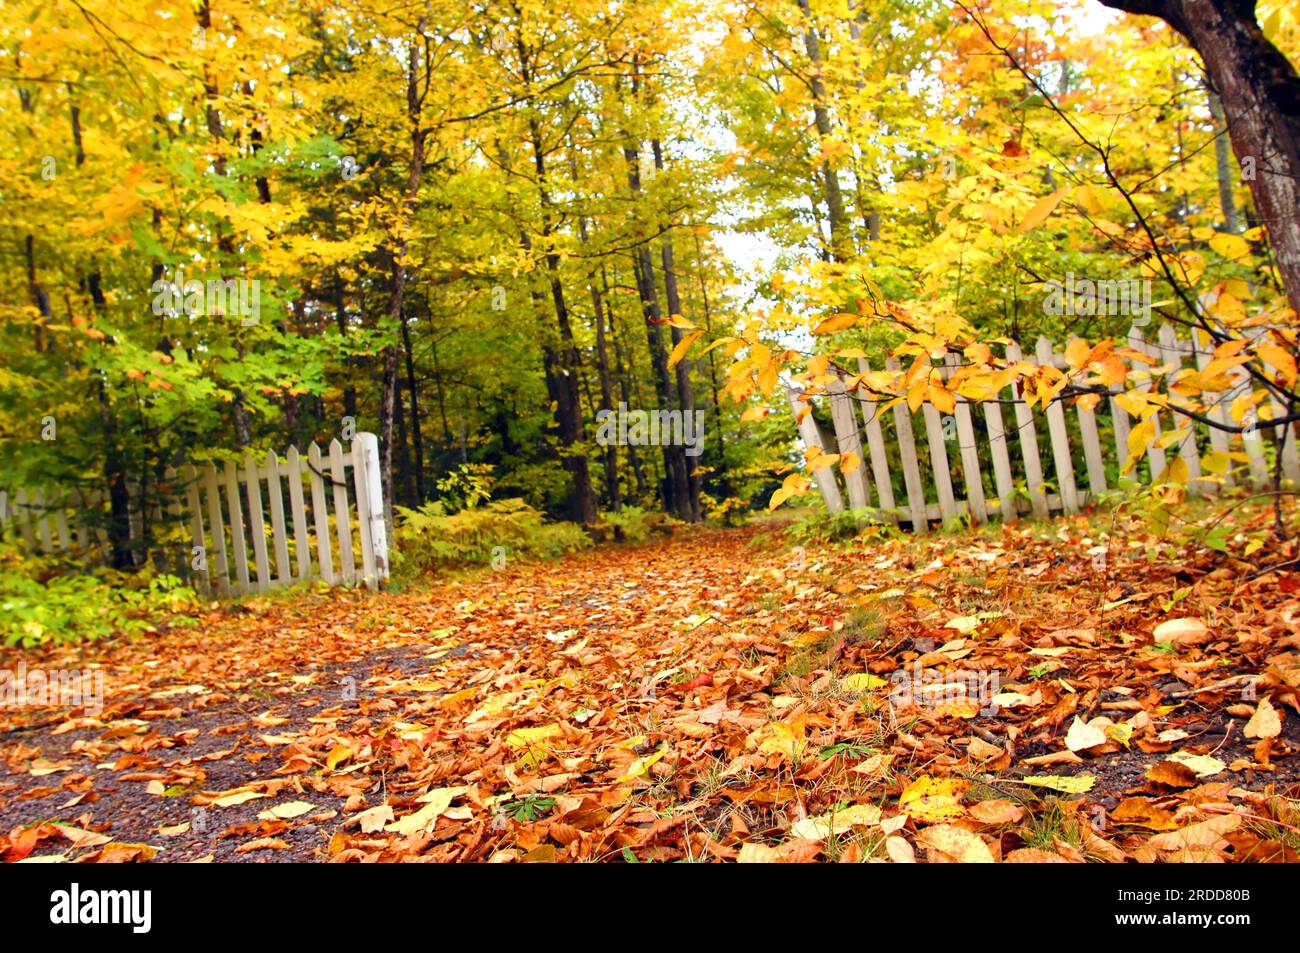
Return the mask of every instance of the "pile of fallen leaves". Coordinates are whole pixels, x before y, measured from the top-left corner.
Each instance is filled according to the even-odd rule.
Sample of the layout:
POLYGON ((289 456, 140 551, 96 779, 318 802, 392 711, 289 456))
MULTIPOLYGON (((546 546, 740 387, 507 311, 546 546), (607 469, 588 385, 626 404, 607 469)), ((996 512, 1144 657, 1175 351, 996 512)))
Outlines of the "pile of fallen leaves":
POLYGON ((13 861, 203 860, 456 861, 690 860, 1171 861, 1300 860, 1300 580, 1294 547, 1267 554, 1277 569, 1152 539, 1136 523, 1083 519, 811 550, 753 530, 702 531, 635 548, 608 546, 550 563, 511 567, 405 594, 313 593, 212 610, 199 627, 20 658, 28 667, 102 669, 109 691, 100 713, 1 709, 0 857, 13 861))

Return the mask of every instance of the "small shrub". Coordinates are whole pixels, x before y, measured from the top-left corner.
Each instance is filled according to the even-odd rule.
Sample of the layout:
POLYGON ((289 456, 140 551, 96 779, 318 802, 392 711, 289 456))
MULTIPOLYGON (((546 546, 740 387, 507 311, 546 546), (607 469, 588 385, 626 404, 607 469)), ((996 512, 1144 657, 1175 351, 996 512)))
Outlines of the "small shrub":
POLYGON ((102 568, 92 569, 51 559, 26 557, 9 548, 0 554, 0 643, 25 647, 98 639, 118 634, 132 634, 153 629, 153 624, 165 618, 173 622, 193 622, 185 613, 197 607, 200 597, 178 577, 148 570, 133 575, 102 568))
POLYGON ((863 535, 871 539, 885 538, 894 531, 890 525, 884 522, 876 509, 846 509, 834 514, 822 508, 788 525, 785 532, 796 541, 806 543, 827 543, 851 540, 863 535))
POLYGON ((607 512, 602 514, 601 521, 613 529, 613 538, 619 541, 637 543, 646 541, 655 533, 671 534, 677 527, 685 525, 667 514, 654 511, 649 511, 641 507, 629 505, 616 512, 607 512))
POLYGON ((580 527, 569 523, 546 523, 542 514, 519 499, 506 499, 449 514, 441 501, 430 502, 418 509, 394 507, 398 520, 395 535, 394 572, 407 578, 430 570, 492 564, 494 556, 503 556, 507 559, 552 558, 591 546, 591 540, 580 527))

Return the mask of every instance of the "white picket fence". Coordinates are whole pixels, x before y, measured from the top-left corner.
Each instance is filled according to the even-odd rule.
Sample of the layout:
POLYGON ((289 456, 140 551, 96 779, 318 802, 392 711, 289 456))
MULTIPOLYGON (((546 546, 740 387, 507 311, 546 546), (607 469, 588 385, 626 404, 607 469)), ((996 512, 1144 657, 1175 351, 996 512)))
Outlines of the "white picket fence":
MULTIPOLYGON (((996 401, 974 403, 959 396, 951 419, 927 402, 921 406, 919 422, 904 401, 882 416, 865 388, 854 394, 833 383, 824 396, 810 398, 828 404, 837 453, 855 453, 863 463, 846 475, 837 466, 815 470, 814 477, 826 506, 833 512, 842 511, 846 492, 850 508, 876 508, 883 519, 927 530, 931 522, 967 517, 980 524, 995 516, 1011 521, 1026 513, 1042 518, 1054 513, 1075 514, 1118 484, 1115 476, 1128 458, 1129 415, 1111 398, 1091 410, 1056 400, 1044 412, 1029 407, 1011 387, 996 401), (928 455, 917 453, 917 428, 923 431, 928 455), (894 478, 901 468, 902 481, 896 494, 894 478)), ((1263 487, 1272 477, 1260 431, 1244 437, 1196 423, 1171 411, 1157 416, 1157 431, 1175 429, 1185 433, 1174 448, 1150 447, 1144 463, 1126 477, 1149 483, 1166 469, 1168 452, 1176 452, 1187 465, 1191 491, 1211 495, 1236 482, 1231 474, 1216 478, 1202 472, 1201 455, 1209 450, 1245 452, 1249 460, 1245 481, 1263 487)), ((1214 349, 1207 343, 1180 339, 1172 326, 1164 325, 1153 344, 1146 341, 1139 327, 1130 329, 1128 345, 1156 359, 1157 365, 1129 364, 1139 379, 1163 367, 1206 366, 1214 349)), ((804 413, 806 395, 791 385, 788 396, 805 446, 825 450, 819 425, 811 413, 804 413)), ((1233 390, 1205 397, 1211 419, 1231 425, 1228 408, 1235 397, 1251 385, 1240 367, 1232 374, 1233 390)), ((1283 445, 1282 468, 1285 481, 1300 485, 1300 459, 1295 432, 1289 432, 1283 445)), ((1032 362, 1066 369, 1064 355, 1045 338, 1038 339, 1032 362)), ((958 358, 953 354, 939 370, 945 381, 952 375, 958 358)), ((1015 343, 1006 347, 1006 357, 1016 362, 1025 358, 1015 343)), ((898 370, 898 360, 889 358, 885 369, 898 370)), ((857 362, 861 373, 871 370, 865 361, 857 362)))
MULTIPOLYGON (((206 594, 218 597, 240 596, 316 579, 333 584, 363 584, 375 590, 390 576, 377 438, 372 433, 358 433, 347 451, 336 438, 325 453, 313 442, 305 457, 291 446, 282 459, 272 450, 260 461, 250 452, 240 461, 169 470, 162 480, 160 498, 147 517, 137 505, 131 509, 132 538, 150 538, 175 547, 177 539, 189 545, 176 567, 206 594)), ((103 511, 105 496, 70 495, 39 489, 0 494, 0 536, 18 539, 30 552, 77 554, 91 561, 106 561, 108 542, 103 511)))

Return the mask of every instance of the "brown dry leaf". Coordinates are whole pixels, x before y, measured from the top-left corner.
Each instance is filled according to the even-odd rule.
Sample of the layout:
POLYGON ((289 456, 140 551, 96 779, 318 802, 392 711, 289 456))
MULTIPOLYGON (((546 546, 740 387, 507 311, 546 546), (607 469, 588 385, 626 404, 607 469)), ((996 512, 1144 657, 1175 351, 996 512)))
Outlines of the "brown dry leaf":
POLYGON ((970 756, 979 761, 987 761, 1005 754, 1005 749, 987 742, 977 736, 972 737, 967 749, 970 756))
POLYGON ((1266 696, 1259 699, 1258 706, 1254 713, 1243 729, 1243 733, 1247 738, 1262 739, 1276 738, 1281 732, 1281 719, 1280 714, 1271 703, 1270 698, 1266 696))
POLYGON ((116 842, 105 845, 94 859, 99 863, 144 863, 154 859, 159 849, 146 844, 136 843, 121 843, 116 842))
POLYGON ((1171 643, 1177 645, 1193 645, 1212 641, 1214 636, 1204 621, 1198 618, 1186 617, 1168 620, 1156 626, 1152 634, 1153 641, 1171 643))
POLYGON ((994 857, 983 839, 970 831, 952 825, 940 824, 925 828, 917 836, 918 843, 926 849, 928 859, 932 862, 988 863, 994 862, 994 857))
POLYGON ((357 814, 355 818, 359 823, 362 832, 368 834, 374 833, 383 829, 385 825, 391 823, 394 819, 394 813, 392 807, 385 804, 367 810, 357 814))
POLYGON ((782 857, 776 848, 752 842, 747 842, 741 846, 737 858, 737 863, 773 863, 782 862, 782 857))
POLYGON ((1069 863, 1066 859, 1056 853, 1035 848, 1021 848, 1010 852, 1006 856, 1004 862, 1009 863, 1069 863))
POLYGON ((885 843, 886 852, 892 861, 896 863, 915 863, 915 853, 910 843, 902 837, 897 835, 893 835, 886 838, 885 843))
POLYGON ((1158 807, 1145 798, 1131 797, 1125 799, 1109 813, 1110 820, 1117 823, 1132 824, 1159 831, 1172 830, 1176 827, 1173 814, 1158 807))
POLYGON ((996 825, 1017 823, 1025 816, 1025 809, 1011 801, 1006 799, 992 799, 978 802, 970 806, 968 810, 971 817, 983 824, 990 825, 996 825))
POLYGON ((1179 853, 1179 859, 1189 860, 1198 858, 1205 859, 1212 853, 1216 854, 1229 846, 1223 835, 1241 827, 1244 822, 1243 816, 1234 813, 1219 815, 1183 828, 1154 836, 1148 841, 1148 845, 1158 850, 1179 853))
POLYGON ((1172 787, 1183 788, 1193 787, 1198 783, 1196 772, 1187 766, 1173 761, 1165 760, 1152 765, 1146 770, 1146 777, 1150 780, 1172 787))

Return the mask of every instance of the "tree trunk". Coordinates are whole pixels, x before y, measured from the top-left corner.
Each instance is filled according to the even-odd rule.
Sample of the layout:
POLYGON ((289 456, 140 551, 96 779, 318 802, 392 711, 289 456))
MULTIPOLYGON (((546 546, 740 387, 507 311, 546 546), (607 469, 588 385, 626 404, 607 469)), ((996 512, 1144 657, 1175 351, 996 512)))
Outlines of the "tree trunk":
POLYGON ((1255 0, 1103 0, 1108 6, 1136 14, 1160 17, 1183 35, 1202 58, 1213 90, 1221 100, 1235 154, 1267 230, 1274 257, 1291 307, 1300 313, 1300 163, 1300 79, 1291 63, 1263 34, 1254 18, 1255 0))
MULTIPOLYGON (((423 173, 426 130, 421 128, 422 102, 418 87, 421 44, 414 37, 409 44, 406 97, 411 146, 406 187, 401 210, 394 233, 398 236, 392 251, 392 287, 386 314, 388 329, 396 330, 402 321, 406 278, 406 255, 408 244, 404 228, 413 215, 423 173)), ((393 457, 392 437, 397 375, 397 348, 390 342, 383 348, 379 421, 380 466, 384 500, 384 517, 389 539, 393 537, 392 517, 393 457)), ((422 40, 426 21, 422 16, 415 34, 422 40)))
MULTIPOLYGON (((617 377, 624 406, 631 406, 632 402, 628 380, 629 369, 625 368, 622 345, 623 335, 618 331, 616 314, 612 306, 608 274, 602 265, 602 285, 615 361, 614 371, 617 377)), ((636 486, 636 494, 639 499, 644 498, 647 492, 647 487, 637 448, 631 445, 627 447, 629 463, 632 469, 636 486)), ((628 364, 629 368, 633 359, 629 354, 628 364)))
MULTIPOLYGON (((595 524, 598 514, 587 459, 581 447, 584 436, 578 381, 579 361, 560 273, 560 256, 548 247, 544 255, 559 341, 558 348, 547 342, 543 348, 546 373, 556 407, 555 413, 562 445, 562 462, 571 477, 570 518, 584 525, 595 524)), ((549 246, 553 217, 540 129, 535 118, 530 118, 529 128, 539 195, 543 211, 542 234, 549 246)))
MULTIPOLYGON (((348 335, 348 329, 346 309, 345 284, 341 275, 336 275, 334 284, 335 296, 335 319, 341 338, 346 339, 348 335)), ((351 381, 351 367, 353 362, 345 357, 343 361, 344 371, 348 378, 343 389, 344 407, 344 414, 355 418, 357 411, 357 396, 355 388, 351 381)))
MULTIPOLYGON (((805 48, 811 64, 811 75, 809 85, 813 96, 814 120, 819 139, 819 145, 824 145, 832 133, 829 111, 826 104, 826 94, 822 76, 823 63, 819 37, 811 19, 809 0, 798 0, 798 4, 808 22, 805 31, 805 48)), ((844 261, 852 255, 842 191, 834 164, 823 156, 819 159, 822 165, 824 188, 828 211, 830 232, 830 252, 835 261, 844 261)))
MULTIPOLYGON (((661 244, 661 264, 669 316, 683 314, 675 268, 671 229, 666 229, 661 244)), ((683 461, 686 468, 686 494, 681 511, 682 518, 691 522, 697 522, 701 519, 700 492, 700 479, 697 469, 698 459, 685 453, 682 449, 683 461)), ((683 358, 675 367, 675 375, 679 405, 685 427, 694 413, 695 405, 690 372, 693 363, 683 358)), ((662 172, 664 165, 661 146, 658 139, 652 139, 652 150, 656 170, 662 172)), ((684 333, 680 328, 670 325, 670 333, 674 348, 681 340, 684 333)))
MULTIPOLYGON (((633 262, 647 335, 647 340, 658 398, 663 410, 675 410, 674 385, 667 366, 667 356, 660 327, 665 323, 658 300, 651 250, 648 243, 644 242, 638 246, 633 262)), ((668 482, 662 495, 666 510, 686 520, 691 519, 689 485, 684 448, 664 443, 662 450, 668 482)), ((641 187, 638 150, 634 146, 626 145, 623 150, 628 169, 629 186, 634 199, 641 197, 641 187)))
POLYGON ((1226 121, 1220 99, 1213 91, 1208 90, 1208 105, 1214 124, 1216 138, 1215 142, 1216 174, 1218 194, 1226 231, 1234 234, 1241 232, 1233 192, 1234 169, 1231 156, 1231 148, 1226 121))
POLYGON ((425 503, 424 466, 424 454, 415 370, 409 325, 404 311, 401 320, 401 327, 406 373, 406 384, 409 395, 414 474, 414 500, 417 507, 425 503))

